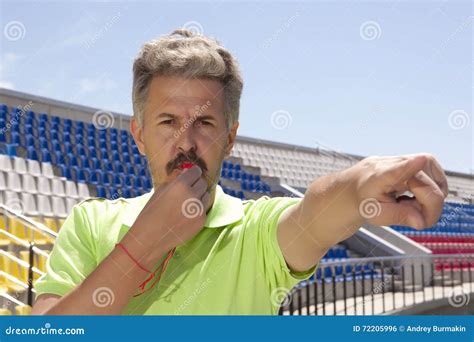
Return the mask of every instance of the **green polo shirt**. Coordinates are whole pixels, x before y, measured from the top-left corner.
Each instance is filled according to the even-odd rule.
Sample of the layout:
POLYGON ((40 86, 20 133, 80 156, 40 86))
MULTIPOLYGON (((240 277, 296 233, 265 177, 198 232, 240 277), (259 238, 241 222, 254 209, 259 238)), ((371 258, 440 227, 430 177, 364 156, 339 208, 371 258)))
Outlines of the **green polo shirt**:
MULTIPOLYGON (((298 198, 277 197, 273 198, 264 196, 256 200, 241 200, 228 195, 217 184, 214 204, 209 213, 204 227, 197 235, 187 242, 178 246, 161 279, 152 289, 137 297, 132 298, 122 313, 130 315, 240 315, 276 315, 285 294, 299 282, 310 277, 314 273, 316 266, 304 272, 292 272, 287 266, 277 240, 277 224, 279 216, 288 208, 302 200, 298 198)), ((115 244, 125 235, 152 194, 151 192, 139 197, 128 199, 107 200, 92 198, 77 204, 62 226, 47 263, 47 272, 34 283, 37 295, 48 293, 63 296, 80 284, 114 248, 115 244)))

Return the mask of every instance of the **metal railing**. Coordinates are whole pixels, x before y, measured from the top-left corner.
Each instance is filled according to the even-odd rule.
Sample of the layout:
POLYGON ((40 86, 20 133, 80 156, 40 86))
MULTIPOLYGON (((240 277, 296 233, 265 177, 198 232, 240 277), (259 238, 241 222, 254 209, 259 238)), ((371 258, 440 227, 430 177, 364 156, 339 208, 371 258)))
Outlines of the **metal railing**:
POLYGON ((284 300, 279 311, 279 315, 371 315, 388 314, 426 302, 448 297, 451 301, 468 300, 474 286, 474 254, 444 254, 442 255, 430 255, 348 259, 328 262, 321 262, 314 276, 310 280, 302 282, 292 289, 284 300))
MULTIPOLYGON (((18 266, 28 269, 27 283, 22 282, 21 280, 9 274, 4 270, 0 270, 0 276, 2 276, 9 281, 23 288, 27 289, 27 304, 32 306, 33 302, 33 295, 35 291, 33 287, 34 275, 35 273, 41 275, 44 273, 35 266, 35 256, 36 254, 48 257, 49 254, 35 246, 34 240, 30 241, 22 239, 0 227, 0 235, 4 236, 9 240, 13 242, 18 246, 21 246, 28 249, 28 263, 18 258, 10 252, 4 250, 0 250, 0 253, 18 266)), ((57 237, 57 233, 40 223, 34 221, 29 218, 2 204, 0 204, 0 215, 2 215, 7 228, 11 218, 22 224, 25 230, 26 229, 32 233, 25 236, 33 237, 33 232, 39 233, 41 235, 46 237, 55 239, 57 237)))

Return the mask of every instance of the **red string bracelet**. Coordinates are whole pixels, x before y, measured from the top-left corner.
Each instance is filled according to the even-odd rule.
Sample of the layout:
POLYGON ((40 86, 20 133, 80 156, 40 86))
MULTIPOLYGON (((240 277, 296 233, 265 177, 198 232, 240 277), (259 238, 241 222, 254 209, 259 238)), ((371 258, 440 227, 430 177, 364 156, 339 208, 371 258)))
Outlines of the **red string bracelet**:
POLYGON ((165 259, 157 268, 153 273, 141 265, 129 252, 123 244, 118 243, 114 246, 121 248, 138 267, 151 275, 143 282, 139 286, 142 292, 133 296, 136 297, 142 294, 152 288, 153 288, 155 284, 159 281, 167 266, 176 249, 176 247, 169 251, 165 259), (151 287, 145 290, 146 284, 152 280, 155 276, 157 270, 161 267, 163 267, 158 277, 152 285, 151 287))
POLYGON ((176 247, 173 248, 173 249, 168 252, 167 257, 163 261, 158 267, 153 274, 153 277, 150 277, 144 282, 140 285, 140 289, 143 291, 139 293, 134 295, 133 297, 136 297, 141 295, 155 286, 155 284, 159 281, 167 266, 176 249, 176 247), (156 272, 161 266, 162 268, 158 277, 148 289, 144 289, 146 285, 154 276, 156 272))

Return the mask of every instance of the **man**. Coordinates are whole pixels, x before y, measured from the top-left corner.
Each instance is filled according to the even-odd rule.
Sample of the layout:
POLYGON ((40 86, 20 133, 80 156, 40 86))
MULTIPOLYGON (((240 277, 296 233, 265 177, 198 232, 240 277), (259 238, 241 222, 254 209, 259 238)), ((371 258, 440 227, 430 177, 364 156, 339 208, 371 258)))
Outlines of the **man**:
POLYGON ((243 83, 236 60, 215 40, 182 29, 144 45, 134 64, 133 104, 134 116, 131 122, 131 131, 140 152, 147 157, 155 190, 138 198, 113 200, 89 199, 76 206, 62 227, 47 264, 47 273, 34 284, 38 295, 33 314, 277 314, 281 290, 288 291, 296 284, 312 275, 319 261, 331 246, 353 234, 366 222, 376 225, 405 225, 420 229, 432 226, 439 218, 447 191, 446 176, 438 163, 429 153, 392 157, 370 157, 343 171, 317 179, 310 184, 303 199, 262 197, 258 200, 242 201, 224 194, 217 184, 223 159, 229 155, 234 144, 238 127, 239 104, 243 83), (364 215, 370 205, 377 205, 377 215, 364 215), (413 192, 414 197, 397 196, 407 191, 413 192))

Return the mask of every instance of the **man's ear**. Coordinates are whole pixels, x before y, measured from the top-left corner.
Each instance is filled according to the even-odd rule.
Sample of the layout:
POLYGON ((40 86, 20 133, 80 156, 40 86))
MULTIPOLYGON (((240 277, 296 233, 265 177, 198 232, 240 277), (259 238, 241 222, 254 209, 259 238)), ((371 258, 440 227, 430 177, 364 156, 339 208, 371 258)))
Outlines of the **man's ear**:
POLYGON ((145 156, 145 146, 143 138, 143 129, 138 123, 135 117, 132 117, 131 121, 130 122, 130 130, 136 144, 138 148, 140 153, 145 156))
POLYGON ((238 128, 239 127, 239 123, 240 122, 236 121, 231 128, 228 133, 227 138, 227 145, 225 149, 225 157, 228 157, 230 154, 233 147, 234 146, 238 128))

